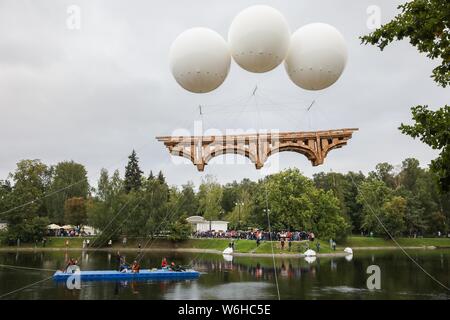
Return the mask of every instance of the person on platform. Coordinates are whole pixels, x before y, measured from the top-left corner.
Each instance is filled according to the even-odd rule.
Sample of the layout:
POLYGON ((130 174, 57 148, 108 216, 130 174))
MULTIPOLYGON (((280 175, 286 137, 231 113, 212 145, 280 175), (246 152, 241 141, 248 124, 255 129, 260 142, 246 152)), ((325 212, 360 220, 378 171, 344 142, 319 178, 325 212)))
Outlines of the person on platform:
POLYGON ((63 271, 66 272, 67 272, 68 268, 71 266, 77 265, 78 263, 78 261, 76 259, 72 258, 70 258, 67 263, 66 266, 63 271))
POLYGON ((161 266, 162 268, 166 268, 168 264, 167 259, 164 257, 162 261, 161 266))
POLYGON ((140 267, 139 263, 135 260, 132 265, 131 267, 131 271, 134 273, 139 273, 140 269, 140 267))

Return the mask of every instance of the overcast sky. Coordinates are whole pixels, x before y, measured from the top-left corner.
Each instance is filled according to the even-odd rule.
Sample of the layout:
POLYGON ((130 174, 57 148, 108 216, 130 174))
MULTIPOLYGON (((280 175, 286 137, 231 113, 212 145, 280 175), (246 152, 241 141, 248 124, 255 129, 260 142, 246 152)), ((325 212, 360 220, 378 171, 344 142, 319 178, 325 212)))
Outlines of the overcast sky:
POLYGON ((102 166, 110 171, 120 169, 122 173, 132 149, 136 149, 144 173, 162 170, 171 184, 183 184, 190 180, 198 184, 205 174, 212 174, 221 182, 261 177, 265 172, 256 170, 252 164, 220 164, 224 157, 213 160, 201 174, 187 161, 174 161, 163 145, 155 140, 155 136, 171 134, 181 129, 192 130, 195 120, 199 120, 197 105, 204 105, 204 128, 231 129, 269 128, 295 131, 355 127, 360 129, 346 147, 331 152, 323 166, 313 167, 303 155, 286 152, 279 155, 279 170, 295 166, 308 176, 320 171, 346 172, 350 170, 368 172, 379 162, 398 164, 407 157, 417 157, 424 166, 437 155, 429 147, 400 133, 397 129, 401 122, 410 122, 410 107, 419 104, 428 104, 434 109, 449 102, 449 90, 438 87, 429 76, 437 61, 432 62, 405 41, 391 46, 381 53, 376 47, 361 46, 358 37, 369 32, 367 8, 371 5, 379 6, 383 23, 389 21, 396 13, 396 6, 403 1, 326 0, 268 1, 226 0, 170 0, 164 1, 134 0, 88 0, 84 1, 40 0, 0 0, 0 179, 6 178, 19 159, 40 159, 48 165, 70 159, 87 166, 91 182, 95 182, 102 166), (171 75, 168 65, 168 52, 173 39, 186 29, 199 26, 214 29, 226 39, 230 22, 238 12, 253 4, 269 4, 285 14, 292 32, 310 22, 324 22, 333 25, 341 31, 347 41, 349 53, 348 65, 341 78, 334 86, 319 92, 307 92, 291 83, 282 65, 267 74, 252 74, 242 70, 234 62, 225 83, 217 90, 205 95, 192 94, 180 88, 171 75), (67 27, 69 5, 77 5, 81 10, 81 28, 73 30, 67 27), (309 113, 304 111, 314 99, 315 104, 309 113), (255 97, 250 97, 256 84, 258 89, 255 97))

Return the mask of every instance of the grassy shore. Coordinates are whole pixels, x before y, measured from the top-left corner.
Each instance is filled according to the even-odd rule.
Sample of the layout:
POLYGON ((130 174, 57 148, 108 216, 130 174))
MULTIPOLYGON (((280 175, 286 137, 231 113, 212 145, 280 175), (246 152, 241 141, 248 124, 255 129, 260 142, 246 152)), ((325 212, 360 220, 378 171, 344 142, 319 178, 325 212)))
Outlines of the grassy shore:
MULTIPOLYGON (((130 239, 125 247, 120 243, 114 243, 111 250, 137 250, 140 243, 144 250, 177 250, 181 251, 200 250, 221 253, 228 245, 231 240, 225 239, 194 239, 178 242, 160 239, 149 240, 147 239, 130 239)), ((299 254, 304 252, 308 247, 317 251, 315 243, 320 242, 320 254, 336 253, 330 247, 328 241, 316 240, 315 242, 305 241, 293 241, 290 249, 287 241, 283 251, 279 242, 262 241, 258 247, 255 240, 235 240, 235 252, 244 254, 271 254, 273 249, 274 254, 299 254)), ((336 252, 341 252, 346 247, 350 247, 354 250, 394 249, 398 247, 393 241, 380 238, 353 236, 342 243, 338 243, 336 252)), ((400 238, 396 240, 402 247, 409 248, 428 248, 432 247, 441 248, 450 248, 450 238, 400 238)), ((66 247, 73 250, 82 248, 82 243, 85 238, 58 238, 54 237, 47 240, 46 249, 63 250, 66 248, 65 240, 69 239, 69 245, 66 247)), ((20 248, 25 250, 42 248, 42 243, 36 244, 21 244, 20 248)), ((96 243, 94 238, 89 238, 91 244, 90 249, 96 249, 99 247, 96 243)), ((6 250, 19 248, 15 246, 10 247, 4 246, 0 249, 6 250)))

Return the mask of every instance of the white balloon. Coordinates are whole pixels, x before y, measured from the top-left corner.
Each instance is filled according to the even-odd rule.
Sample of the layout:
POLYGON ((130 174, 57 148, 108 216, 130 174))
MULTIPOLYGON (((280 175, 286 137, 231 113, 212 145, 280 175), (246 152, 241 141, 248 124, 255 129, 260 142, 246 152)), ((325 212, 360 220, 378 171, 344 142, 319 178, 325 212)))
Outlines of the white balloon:
POLYGON ((292 36, 289 51, 285 61, 285 68, 290 78, 295 84, 304 89, 311 90, 322 90, 332 85, 338 80, 345 68, 348 54, 345 39, 337 29, 327 24, 321 23, 313 23, 305 26, 297 30, 292 36))
POLYGON ((229 72, 231 61, 231 55, 227 44, 223 37, 216 32, 206 28, 193 28, 187 30, 179 35, 173 43, 170 50, 169 57, 171 71, 177 82, 185 89, 191 92, 198 93, 204 93, 212 91, 219 87, 225 80, 229 72))
POLYGON ((239 13, 234 19, 230 27, 228 37, 228 41, 230 45, 231 53, 235 61, 244 69, 251 72, 260 73, 267 72, 275 68, 282 63, 286 56, 289 48, 290 38, 290 32, 288 24, 282 14, 278 11, 271 7, 263 5, 256 5, 248 8, 239 13))

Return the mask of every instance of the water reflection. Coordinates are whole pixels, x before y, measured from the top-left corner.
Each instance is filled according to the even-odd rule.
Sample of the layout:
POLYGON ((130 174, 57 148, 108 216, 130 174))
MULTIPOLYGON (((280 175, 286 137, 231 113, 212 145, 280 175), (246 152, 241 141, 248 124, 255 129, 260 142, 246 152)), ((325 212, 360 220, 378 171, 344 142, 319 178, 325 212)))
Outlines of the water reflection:
MULTIPOLYGON (((141 263, 143 268, 155 267, 159 265, 163 256, 178 264, 189 265, 202 273, 199 279, 183 281, 153 281, 81 282, 81 290, 69 290, 64 283, 44 282, 9 297, 13 299, 198 299, 270 299, 278 297, 275 282, 275 274, 278 279, 282 299, 374 299, 435 298, 450 297, 431 281, 400 252, 389 251, 377 253, 369 252, 339 257, 275 258, 275 263, 272 258, 212 255, 208 254, 148 253, 143 256, 141 263), (383 283, 381 291, 367 290, 366 285, 367 276, 366 269, 375 260, 383 271, 383 283)), ((116 269, 116 261, 109 252, 58 252, 14 252, 0 252, 0 264, 21 266, 51 270, 60 269, 71 256, 81 257, 81 270, 109 270, 116 269)), ((19 270, 0 268, 0 295, 48 277, 52 273, 36 270, 19 270)), ((442 282, 447 283, 449 278, 450 262, 450 251, 434 252, 419 251, 410 253, 425 269, 442 282)), ((128 259, 134 259, 136 252, 127 252, 128 259)))

